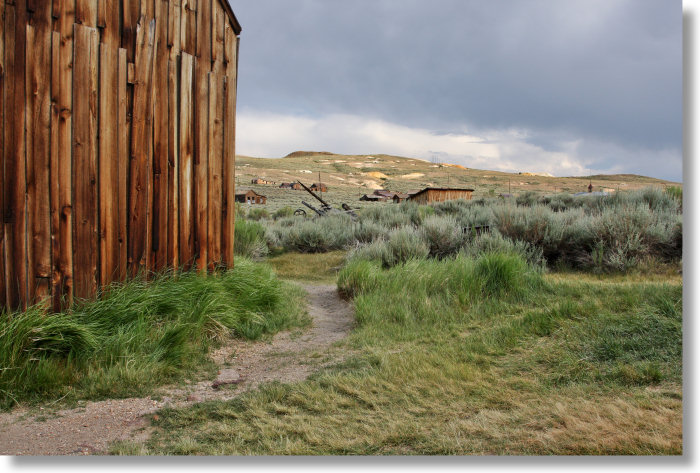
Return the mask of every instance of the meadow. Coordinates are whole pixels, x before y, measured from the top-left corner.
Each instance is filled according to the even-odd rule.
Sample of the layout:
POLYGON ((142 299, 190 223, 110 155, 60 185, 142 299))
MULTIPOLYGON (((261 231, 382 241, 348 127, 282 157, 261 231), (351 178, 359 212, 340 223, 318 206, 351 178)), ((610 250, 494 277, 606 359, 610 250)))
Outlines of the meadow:
POLYGON ((207 277, 194 273, 164 274, 108 288, 97 301, 84 301, 69 312, 47 316, 41 306, 22 313, 4 313, 0 344, 0 392, 3 408, 156 394, 162 386, 215 375, 210 352, 233 337, 256 340, 284 330, 308 327, 302 284, 335 284, 340 295, 352 304, 356 322, 351 334, 333 347, 346 355, 322 366, 306 380, 292 383, 267 382, 228 401, 209 401, 182 408, 166 408, 151 417, 152 435, 145 442, 127 441, 112 445, 112 454, 163 455, 473 454, 500 455, 678 455, 683 453, 682 302, 682 190, 645 188, 603 197, 524 193, 510 199, 482 198, 421 206, 412 203, 371 205, 358 211, 358 219, 342 214, 317 219, 294 216, 292 206, 266 210, 238 207, 235 238, 236 268, 207 277), (490 227, 478 235, 475 226, 490 227))
POLYGON ((152 422, 155 432, 146 444, 124 443, 113 446, 115 454, 233 455, 402 454, 573 455, 677 455, 682 453, 682 278, 678 272, 682 255, 681 204, 677 194, 647 189, 600 199, 573 200, 565 196, 543 198, 527 195, 517 201, 451 202, 424 208, 410 204, 380 206, 362 211, 358 223, 341 216, 314 219, 262 218, 253 222, 240 218, 240 225, 254 225, 253 238, 268 249, 269 261, 284 277, 298 280, 329 279, 334 272, 338 291, 354 305, 356 328, 340 347, 353 355, 297 384, 270 383, 227 402, 212 402, 182 409, 165 409, 152 422), (492 225, 491 233, 479 236, 461 230, 476 225, 492 225))

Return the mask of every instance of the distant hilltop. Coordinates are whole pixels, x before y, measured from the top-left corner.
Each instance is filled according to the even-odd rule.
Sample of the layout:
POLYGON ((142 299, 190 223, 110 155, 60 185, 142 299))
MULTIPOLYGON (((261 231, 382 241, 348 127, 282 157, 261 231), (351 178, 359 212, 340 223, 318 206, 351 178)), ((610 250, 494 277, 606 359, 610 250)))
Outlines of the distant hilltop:
POLYGON ((316 152, 318 151, 295 151, 285 156, 284 158, 298 158, 310 156, 334 156, 337 154, 333 153, 324 151, 316 152))

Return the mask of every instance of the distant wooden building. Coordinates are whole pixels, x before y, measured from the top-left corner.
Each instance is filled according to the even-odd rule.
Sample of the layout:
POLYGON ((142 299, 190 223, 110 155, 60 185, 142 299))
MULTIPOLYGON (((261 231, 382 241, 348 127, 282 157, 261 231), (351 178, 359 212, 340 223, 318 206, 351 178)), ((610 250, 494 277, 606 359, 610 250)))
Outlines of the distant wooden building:
POLYGON ((456 200, 460 199, 471 200, 474 189, 444 188, 436 188, 428 187, 409 197, 409 200, 414 201, 420 204, 427 204, 435 202, 442 202, 450 200, 456 200))
POLYGON ((263 178, 256 178, 251 181, 252 184, 263 185, 275 184, 275 182, 269 181, 263 178))
POLYGON ((359 198, 360 201, 375 202, 386 202, 388 199, 384 196, 372 194, 366 194, 359 198))
POLYGON ((235 193, 235 198, 236 202, 244 203, 252 205, 265 205, 266 203, 267 197, 259 194, 252 190, 242 190, 235 193))
POLYGON ((315 192, 327 192, 328 190, 327 186, 323 183, 313 183, 310 189, 315 192))
POLYGON ((282 183, 279 187, 283 189, 300 190, 302 190, 302 186, 297 182, 294 182, 290 183, 282 183))
POLYGON ((400 203, 406 201, 410 196, 409 194, 399 193, 395 193, 392 199, 394 203, 400 203))
POLYGON ((375 190, 373 194, 379 196, 386 198, 388 200, 393 198, 396 193, 396 192, 380 189, 379 190, 375 190))

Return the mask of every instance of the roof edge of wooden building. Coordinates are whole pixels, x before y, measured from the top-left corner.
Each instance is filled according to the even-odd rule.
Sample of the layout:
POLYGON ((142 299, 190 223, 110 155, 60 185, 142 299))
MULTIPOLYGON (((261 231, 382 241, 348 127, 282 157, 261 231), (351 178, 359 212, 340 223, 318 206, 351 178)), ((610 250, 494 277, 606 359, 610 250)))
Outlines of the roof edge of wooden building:
POLYGON ((411 194, 408 194, 412 197, 416 196, 425 192, 433 190, 436 191, 455 191, 472 192, 476 191, 474 189, 466 188, 454 188, 432 187, 427 187, 415 193, 411 194))
POLYGON ((220 2, 224 7, 225 10, 228 15, 233 27, 235 34, 238 35, 242 32, 242 28, 231 7, 228 0, 221 0, 220 2))

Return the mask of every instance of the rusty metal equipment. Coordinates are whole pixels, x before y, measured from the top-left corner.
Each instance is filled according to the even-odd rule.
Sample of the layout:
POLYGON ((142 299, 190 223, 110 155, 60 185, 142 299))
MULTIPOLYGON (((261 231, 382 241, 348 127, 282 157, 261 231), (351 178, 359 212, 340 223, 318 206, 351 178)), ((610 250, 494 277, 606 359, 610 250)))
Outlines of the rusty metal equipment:
MULTIPOLYGON (((310 209, 319 216, 322 217, 334 214, 348 214, 355 220, 358 218, 356 213, 345 203, 342 204, 342 210, 333 208, 332 206, 300 181, 297 181, 302 187, 306 191, 321 203, 321 207, 318 208, 304 201, 301 202, 304 206, 310 209)), ((301 208, 296 210, 294 214, 298 216, 306 216, 306 211, 301 208)))

